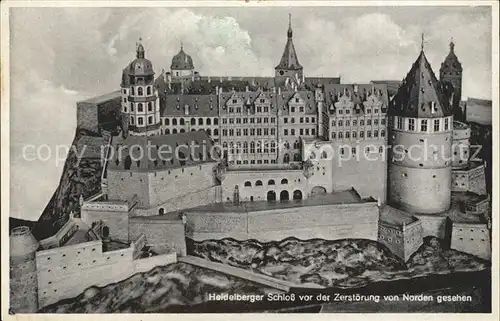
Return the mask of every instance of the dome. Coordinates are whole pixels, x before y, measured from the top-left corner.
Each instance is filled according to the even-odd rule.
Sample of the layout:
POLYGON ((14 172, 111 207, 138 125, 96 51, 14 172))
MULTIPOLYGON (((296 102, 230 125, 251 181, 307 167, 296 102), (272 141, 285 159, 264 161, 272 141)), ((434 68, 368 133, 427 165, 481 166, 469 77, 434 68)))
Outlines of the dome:
POLYGON ((145 51, 143 45, 139 44, 137 47, 137 52, 136 59, 131 62, 128 67, 124 69, 122 77, 122 83, 124 78, 129 78, 126 76, 143 76, 154 75, 154 73, 151 61, 145 58, 145 51))
POLYGON ((187 54, 183 51, 183 47, 181 45, 181 49, 180 52, 173 57, 171 66, 171 70, 192 70, 194 69, 194 65, 191 56, 187 54))

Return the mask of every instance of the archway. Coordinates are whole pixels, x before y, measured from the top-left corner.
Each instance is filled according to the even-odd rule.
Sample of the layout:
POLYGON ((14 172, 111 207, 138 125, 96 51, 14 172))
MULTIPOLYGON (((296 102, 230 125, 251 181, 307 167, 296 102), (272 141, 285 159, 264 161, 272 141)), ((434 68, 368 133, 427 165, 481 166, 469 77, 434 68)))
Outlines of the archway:
POLYGON ((302 200, 302 192, 299 190, 295 190, 293 193, 293 200, 302 200))
POLYGON ((317 195, 326 194, 326 189, 323 187, 319 186, 315 186, 311 191, 311 195, 313 196, 317 195))
POLYGON ((158 214, 160 215, 164 215, 165 214, 164 209, 165 208, 159 208, 159 210, 158 214))
POLYGON ((276 193, 273 191, 269 191, 267 194, 267 201, 276 201, 276 193))
POLYGON ((287 190, 283 190, 282 192, 281 190, 280 197, 280 201, 288 201, 289 199, 289 192, 287 190))

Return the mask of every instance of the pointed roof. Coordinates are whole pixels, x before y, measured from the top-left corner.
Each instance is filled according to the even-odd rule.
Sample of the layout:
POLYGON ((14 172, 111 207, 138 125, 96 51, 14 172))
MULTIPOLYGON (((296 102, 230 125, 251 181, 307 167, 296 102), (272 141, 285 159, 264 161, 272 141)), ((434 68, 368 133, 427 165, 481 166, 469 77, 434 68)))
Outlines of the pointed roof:
POLYGON ((454 51, 455 44, 454 43, 452 39, 449 45, 450 49, 450 50, 447 56, 441 65, 440 71, 440 75, 443 76, 447 73, 455 71, 461 72, 463 70, 461 64, 458 59, 454 51))
POLYGON ((291 25, 291 15, 289 15, 289 27, 287 33, 287 42, 282 56, 279 64, 274 69, 281 69, 298 70, 304 68, 300 64, 295 50, 292 38, 293 38, 293 31, 291 25))
POLYGON ((452 107, 449 100, 450 92, 449 84, 444 84, 438 81, 426 57, 422 48, 421 52, 406 77, 403 81, 395 97, 391 102, 391 106, 389 110, 389 114, 403 117, 426 118, 435 118, 452 116, 452 107))

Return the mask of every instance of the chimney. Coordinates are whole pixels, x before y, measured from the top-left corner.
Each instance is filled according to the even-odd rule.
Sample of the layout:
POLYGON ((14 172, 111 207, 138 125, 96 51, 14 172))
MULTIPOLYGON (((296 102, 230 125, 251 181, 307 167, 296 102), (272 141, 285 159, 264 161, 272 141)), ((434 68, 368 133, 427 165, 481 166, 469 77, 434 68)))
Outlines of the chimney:
POLYGON ((354 89, 353 90, 356 95, 358 92, 358 85, 356 84, 354 84, 354 89))
POLYGON ((210 83, 211 83, 211 79, 209 75, 208 78, 207 82, 210 83))
POLYGON ((247 92, 249 92, 249 87, 250 86, 246 85, 245 90, 247 92))
POLYGON ((184 107, 184 113, 186 116, 189 115, 189 105, 186 104, 184 107))
POLYGON ((170 72, 168 72, 166 73, 167 77, 167 82, 170 84, 172 81, 172 77, 170 72))
POLYGON ((281 95, 281 87, 278 87, 278 95, 281 95))

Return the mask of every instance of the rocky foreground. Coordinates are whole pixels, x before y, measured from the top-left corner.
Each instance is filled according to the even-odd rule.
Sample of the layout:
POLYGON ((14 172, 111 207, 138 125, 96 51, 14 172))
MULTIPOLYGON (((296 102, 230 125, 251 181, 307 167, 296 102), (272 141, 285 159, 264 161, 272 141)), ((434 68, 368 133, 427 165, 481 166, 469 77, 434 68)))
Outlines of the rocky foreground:
POLYGON ((191 254, 214 261, 250 270, 299 284, 314 283, 329 287, 339 287, 344 288, 359 287, 374 282, 420 277, 433 274, 446 274, 455 272, 478 271, 488 268, 489 263, 474 256, 451 249, 442 248, 439 238, 427 237, 422 245, 406 264, 393 254, 383 245, 374 241, 363 239, 350 239, 331 241, 319 239, 309 240, 301 240, 294 238, 290 238, 277 242, 262 243, 255 240, 238 241, 233 239, 211 240, 191 243, 191 254))

